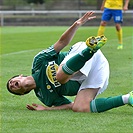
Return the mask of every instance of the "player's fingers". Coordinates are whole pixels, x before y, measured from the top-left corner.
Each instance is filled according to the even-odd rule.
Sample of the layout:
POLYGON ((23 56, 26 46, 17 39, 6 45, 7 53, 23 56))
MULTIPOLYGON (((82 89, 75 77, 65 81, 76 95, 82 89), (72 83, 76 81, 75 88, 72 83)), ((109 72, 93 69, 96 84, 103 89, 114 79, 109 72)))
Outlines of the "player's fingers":
POLYGON ((90 16, 94 14, 94 11, 91 11, 87 12, 87 15, 90 16))
POLYGON ((30 110, 35 110, 35 108, 31 107, 33 106, 27 105, 26 108, 30 110))
POLYGON ((38 107, 38 104, 33 103, 32 105, 36 107, 38 107))
POLYGON ((89 17, 88 20, 90 20, 96 18, 96 16, 91 16, 93 17, 89 17))
POLYGON ((94 11, 89 11, 91 12, 88 12, 83 16, 81 20, 85 21, 90 20, 96 18, 96 16, 92 16, 94 13, 94 11), (93 17, 90 17, 91 16, 93 17))

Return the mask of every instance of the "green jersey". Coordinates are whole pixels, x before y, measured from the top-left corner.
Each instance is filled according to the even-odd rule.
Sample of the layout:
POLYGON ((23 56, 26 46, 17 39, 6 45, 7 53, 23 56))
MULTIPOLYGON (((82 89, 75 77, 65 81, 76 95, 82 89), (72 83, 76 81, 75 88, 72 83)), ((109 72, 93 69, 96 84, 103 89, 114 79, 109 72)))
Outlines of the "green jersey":
POLYGON ((43 102, 45 105, 50 106, 59 106, 64 104, 68 104, 72 101, 69 100, 65 97, 63 96, 73 96, 77 94, 80 85, 78 82, 69 80, 66 84, 61 84, 57 81, 56 76, 56 72, 58 68, 58 67, 66 55, 68 53, 64 52, 56 53, 56 52, 53 47, 53 45, 46 50, 44 50, 37 54, 34 58, 32 66, 32 75, 35 81, 36 85, 36 89, 34 89, 36 95, 42 103, 43 102))

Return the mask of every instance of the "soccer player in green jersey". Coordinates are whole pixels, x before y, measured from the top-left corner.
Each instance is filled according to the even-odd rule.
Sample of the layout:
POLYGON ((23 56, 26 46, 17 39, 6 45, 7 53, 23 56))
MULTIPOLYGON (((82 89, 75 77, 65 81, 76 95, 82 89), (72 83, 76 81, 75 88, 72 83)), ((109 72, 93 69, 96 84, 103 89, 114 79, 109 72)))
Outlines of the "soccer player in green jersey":
POLYGON ((53 45, 47 49, 42 51, 35 56, 33 61, 32 68, 32 76, 27 76, 19 75, 11 78, 7 83, 8 91, 14 94, 19 95, 23 95, 28 93, 33 89, 36 95, 42 103, 47 106, 35 104, 31 105, 27 105, 28 110, 52 110, 71 109, 78 112, 101 112, 117 107, 127 104, 133 105, 133 95, 132 93, 121 96, 112 97, 108 98, 104 98, 96 99, 96 96, 102 92, 107 88, 109 75, 109 66, 107 60, 99 49, 105 44, 107 40, 105 36, 90 37, 84 42, 79 42, 73 46, 67 54, 60 51, 65 47, 65 46, 69 44, 78 28, 82 25, 89 20, 93 19, 97 16, 93 16, 94 12, 90 11, 92 12, 88 12, 79 19, 72 24, 69 29, 65 31, 57 42, 53 45), (65 96, 73 96, 77 95, 74 103, 67 99, 65 96))

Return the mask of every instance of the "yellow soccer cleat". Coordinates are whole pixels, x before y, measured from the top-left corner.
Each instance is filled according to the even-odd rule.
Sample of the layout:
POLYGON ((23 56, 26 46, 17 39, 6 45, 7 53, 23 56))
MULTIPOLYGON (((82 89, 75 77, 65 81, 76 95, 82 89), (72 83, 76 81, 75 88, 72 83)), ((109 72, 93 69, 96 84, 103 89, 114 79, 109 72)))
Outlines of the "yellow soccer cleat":
POLYGON ((96 36, 98 37, 93 36, 89 37, 86 41, 86 45, 93 51, 95 52, 99 49, 104 45, 105 45, 106 41, 107 43, 107 38, 103 35, 101 36, 96 36))
POLYGON ((129 98, 128 102, 129 100, 129 106, 130 104, 133 108, 133 91, 132 91, 128 94, 130 94, 129 98))

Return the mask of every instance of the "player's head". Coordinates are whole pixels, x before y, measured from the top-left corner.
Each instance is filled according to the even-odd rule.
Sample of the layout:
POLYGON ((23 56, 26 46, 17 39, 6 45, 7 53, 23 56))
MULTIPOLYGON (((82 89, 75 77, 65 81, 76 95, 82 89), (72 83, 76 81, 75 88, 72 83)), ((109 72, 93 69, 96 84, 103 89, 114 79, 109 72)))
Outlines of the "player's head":
POLYGON ((28 76, 19 75, 15 75, 17 76, 14 76, 10 79, 7 81, 7 90, 11 93, 17 95, 23 95, 29 93, 31 90, 26 87, 26 82, 25 84, 26 78, 28 76))

